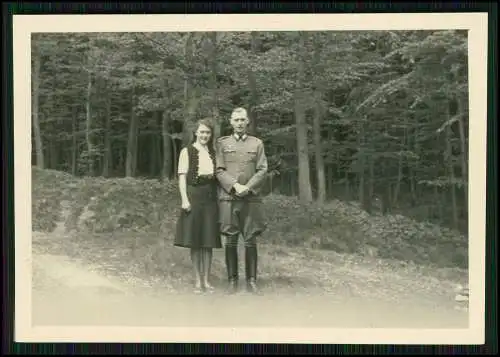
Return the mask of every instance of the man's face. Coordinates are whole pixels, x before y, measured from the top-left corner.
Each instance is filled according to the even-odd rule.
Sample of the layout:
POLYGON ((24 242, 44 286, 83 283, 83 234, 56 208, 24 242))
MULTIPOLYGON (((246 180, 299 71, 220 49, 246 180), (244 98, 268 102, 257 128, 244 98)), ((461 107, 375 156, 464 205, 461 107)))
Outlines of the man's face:
POLYGON ((230 123, 232 126, 234 130, 234 132, 240 134, 245 133, 247 127, 249 123, 249 119, 246 117, 242 116, 238 116, 238 117, 231 118, 230 123))

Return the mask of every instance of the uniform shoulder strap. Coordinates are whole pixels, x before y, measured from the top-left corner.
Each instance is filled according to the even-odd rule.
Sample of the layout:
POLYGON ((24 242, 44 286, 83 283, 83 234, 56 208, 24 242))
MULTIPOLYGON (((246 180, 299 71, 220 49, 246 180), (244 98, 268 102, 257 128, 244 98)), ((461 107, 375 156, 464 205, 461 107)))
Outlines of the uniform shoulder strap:
POLYGON ((222 142, 228 139, 230 136, 222 136, 220 137, 215 141, 219 143, 220 142, 222 142))

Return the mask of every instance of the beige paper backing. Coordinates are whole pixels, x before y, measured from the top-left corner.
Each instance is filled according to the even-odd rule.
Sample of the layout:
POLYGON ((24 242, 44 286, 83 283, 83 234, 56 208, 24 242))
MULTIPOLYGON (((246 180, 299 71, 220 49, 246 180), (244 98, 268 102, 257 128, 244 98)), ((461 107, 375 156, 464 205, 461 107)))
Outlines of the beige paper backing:
POLYGON ((216 342, 298 343, 431 344, 484 344, 485 232, 487 94, 487 35, 488 13, 430 13, 426 14, 328 14, 206 15, 13 15, 14 121, 15 221, 15 340, 19 342, 216 342), (31 96, 30 33, 35 32, 133 32, 228 31, 363 30, 469 29, 469 94, 470 121, 469 204, 469 230, 470 324, 468 329, 447 330, 405 329, 341 329, 237 328, 184 328, 104 327, 92 326, 72 327, 62 326, 32 327, 31 318, 31 96))

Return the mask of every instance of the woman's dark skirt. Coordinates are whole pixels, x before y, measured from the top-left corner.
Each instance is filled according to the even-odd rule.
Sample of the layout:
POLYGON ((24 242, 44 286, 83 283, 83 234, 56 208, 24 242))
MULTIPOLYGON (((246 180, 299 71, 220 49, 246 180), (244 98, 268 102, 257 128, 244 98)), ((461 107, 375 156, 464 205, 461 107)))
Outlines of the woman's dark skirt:
POLYGON ((199 185, 187 185, 187 195, 191 205, 191 210, 187 212, 181 209, 177 224, 176 235, 174 245, 179 247, 194 248, 222 248, 219 227, 218 211, 217 188, 215 179, 199 185))

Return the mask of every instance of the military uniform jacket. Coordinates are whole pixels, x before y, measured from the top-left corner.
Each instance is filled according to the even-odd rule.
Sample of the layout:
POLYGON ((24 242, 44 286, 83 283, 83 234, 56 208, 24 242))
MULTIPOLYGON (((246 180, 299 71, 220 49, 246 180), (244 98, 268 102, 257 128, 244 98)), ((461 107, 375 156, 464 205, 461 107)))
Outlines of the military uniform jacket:
POLYGON ((245 197, 249 200, 260 200, 259 195, 260 187, 266 176, 268 165, 263 143, 260 139, 246 134, 243 138, 238 138, 234 135, 220 137, 216 143, 216 175, 220 184, 219 191, 219 200, 226 200, 241 199, 234 195, 233 186, 237 183, 248 186, 251 192, 245 197))

